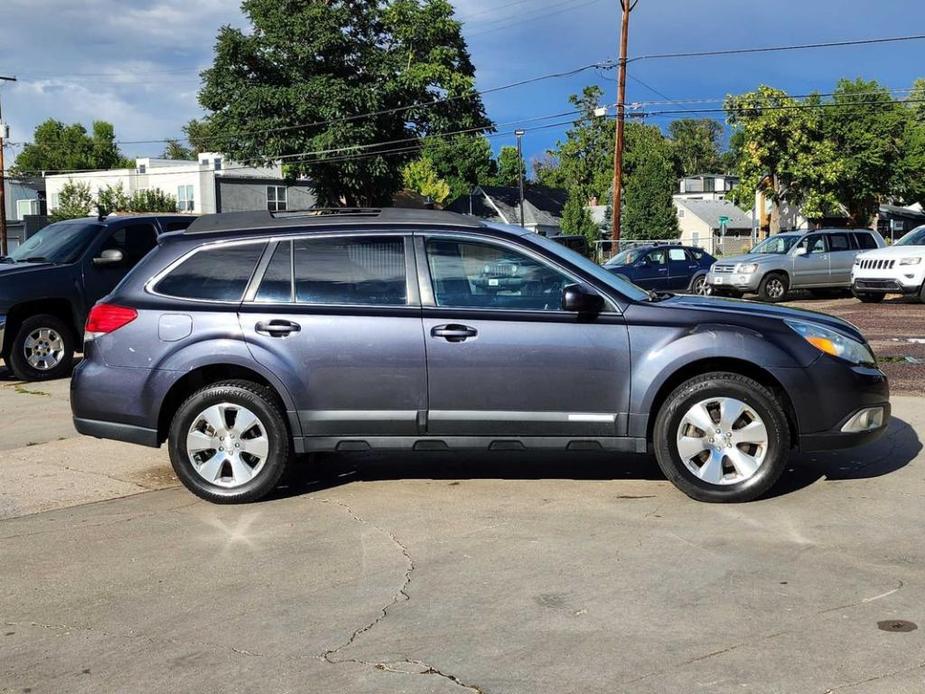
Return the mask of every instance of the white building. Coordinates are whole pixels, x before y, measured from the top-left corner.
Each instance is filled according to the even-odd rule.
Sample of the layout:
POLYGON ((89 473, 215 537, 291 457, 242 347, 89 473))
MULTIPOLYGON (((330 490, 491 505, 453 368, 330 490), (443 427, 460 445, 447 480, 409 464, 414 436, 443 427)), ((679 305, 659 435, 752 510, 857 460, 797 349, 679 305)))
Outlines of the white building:
POLYGON ((49 213, 53 213, 58 204, 62 188, 69 182, 89 184, 91 194, 95 197, 100 189, 120 186, 128 197, 139 191, 158 189, 177 198, 178 211, 202 214, 233 211, 307 209, 315 205, 316 199, 308 181, 287 182, 283 177, 281 166, 255 167, 235 163, 216 153, 201 153, 196 161, 149 158, 138 158, 134 169, 119 169, 52 175, 46 177, 46 191, 49 213))
POLYGON ((679 192, 674 195, 674 198, 717 201, 725 199, 725 195, 738 184, 739 178, 733 175, 721 174, 698 174, 680 179, 679 192))
POLYGON ((674 202, 677 212, 681 244, 700 247, 712 254, 722 253, 726 254, 746 252, 752 243, 752 221, 749 215, 729 201, 719 200, 686 199, 675 197, 674 202))

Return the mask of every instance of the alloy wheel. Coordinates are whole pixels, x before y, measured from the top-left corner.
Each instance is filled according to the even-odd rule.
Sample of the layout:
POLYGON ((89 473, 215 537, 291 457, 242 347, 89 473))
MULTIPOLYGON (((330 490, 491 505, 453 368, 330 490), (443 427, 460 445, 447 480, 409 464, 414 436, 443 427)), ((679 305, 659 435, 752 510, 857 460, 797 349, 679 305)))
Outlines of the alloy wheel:
POLYGON ((769 435, 764 422, 754 409, 742 401, 728 397, 715 397, 695 403, 683 416, 677 429, 677 448, 679 455, 687 470, 703 482, 721 486, 740 483, 752 478, 763 463, 768 451, 769 435))
POLYGON ((704 296, 709 294, 708 287, 705 277, 700 277, 694 282, 693 291, 694 294, 704 296))
POLYGON ((33 368, 40 371, 50 371, 59 365, 64 357, 65 349, 64 340, 58 332, 50 328, 38 328, 29 334, 23 344, 23 353, 29 365, 33 368))
POLYGON ((775 277, 768 280, 766 287, 767 293, 770 298, 777 299, 783 297, 785 289, 783 283, 780 279, 775 277))
POLYGON ((235 488, 247 484, 259 474, 265 465, 269 451, 269 440, 265 426, 252 411, 243 406, 227 402, 223 402, 204 409, 194 420, 187 434, 186 445, 188 459, 198 475, 211 484, 227 488, 235 488))

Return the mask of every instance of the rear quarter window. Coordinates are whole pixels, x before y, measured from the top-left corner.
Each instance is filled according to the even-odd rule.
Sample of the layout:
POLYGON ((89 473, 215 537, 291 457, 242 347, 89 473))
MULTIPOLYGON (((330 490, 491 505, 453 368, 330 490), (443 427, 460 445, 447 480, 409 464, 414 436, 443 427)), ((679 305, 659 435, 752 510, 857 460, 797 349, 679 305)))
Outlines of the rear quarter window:
POLYGON ((859 248, 863 250, 875 249, 878 247, 876 241, 872 235, 868 233, 858 232, 853 234, 859 248))
POLYGON ((178 298, 230 302, 237 302, 242 300, 244 292, 265 247, 265 242, 203 249, 196 252, 173 269, 156 284, 153 289, 156 293, 178 298))

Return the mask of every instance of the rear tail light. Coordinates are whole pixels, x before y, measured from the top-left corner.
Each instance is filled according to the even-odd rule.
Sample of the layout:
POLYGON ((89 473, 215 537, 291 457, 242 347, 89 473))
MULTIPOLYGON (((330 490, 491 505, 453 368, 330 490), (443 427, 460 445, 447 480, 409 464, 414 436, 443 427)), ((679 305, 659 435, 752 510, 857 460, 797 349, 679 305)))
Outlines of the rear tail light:
POLYGON ((116 305, 103 303, 95 305, 90 311, 85 328, 85 339, 91 339, 118 330, 136 319, 138 314, 135 309, 116 305))

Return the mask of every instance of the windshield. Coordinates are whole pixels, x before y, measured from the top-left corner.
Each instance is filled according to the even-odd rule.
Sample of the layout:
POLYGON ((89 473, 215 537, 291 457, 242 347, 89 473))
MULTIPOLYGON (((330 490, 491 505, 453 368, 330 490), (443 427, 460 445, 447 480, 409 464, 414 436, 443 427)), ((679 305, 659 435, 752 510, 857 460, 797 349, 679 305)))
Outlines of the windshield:
POLYGON ((591 275, 600 281, 612 287, 631 300, 640 301, 650 299, 649 293, 632 283, 621 275, 616 275, 578 253, 538 234, 530 234, 524 238, 543 247, 591 275))
POLYGON ((925 245, 925 226, 921 226, 908 233, 899 240, 895 245, 900 246, 910 246, 925 245))
POLYGON ((75 261, 95 236, 100 225, 82 220, 74 220, 55 223, 45 227, 10 254, 10 259, 16 262, 25 262, 32 261, 39 262, 66 263, 75 261))
POLYGON ((637 250, 626 250, 619 253, 609 260, 603 265, 606 267, 619 267, 631 265, 637 261, 641 254, 641 252, 637 250))
POLYGON ((776 235, 770 237, 759 243, 751 249, 750 253, 755 254, 787 254, 801 236, 793 235, 776 235))

